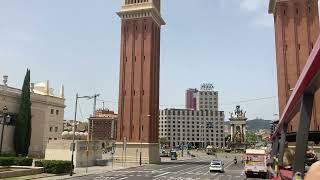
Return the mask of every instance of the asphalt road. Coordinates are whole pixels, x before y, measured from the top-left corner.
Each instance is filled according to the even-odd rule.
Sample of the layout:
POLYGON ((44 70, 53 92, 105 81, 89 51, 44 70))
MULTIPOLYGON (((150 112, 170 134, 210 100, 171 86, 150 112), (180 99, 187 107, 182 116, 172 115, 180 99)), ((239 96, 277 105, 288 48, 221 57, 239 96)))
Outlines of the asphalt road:
POLYGON ((231 156, 230 159, 221 157, 217 159, 223 160, 225 165, 225 173, 211 172, 209 170, 209 166, 212 159, 216 159, 211 156, 202 156, 191 159, 182 161, 183 160, 173 161, 169 160, 158 165, 149 165, 121 170, 86 176, 73 178, 75 179, 86 180, 151 180, 209 180, 213 179, 220 180, 239 180, 246 179, 243 173, 244 168, 242 164, 234 164, 231 156))

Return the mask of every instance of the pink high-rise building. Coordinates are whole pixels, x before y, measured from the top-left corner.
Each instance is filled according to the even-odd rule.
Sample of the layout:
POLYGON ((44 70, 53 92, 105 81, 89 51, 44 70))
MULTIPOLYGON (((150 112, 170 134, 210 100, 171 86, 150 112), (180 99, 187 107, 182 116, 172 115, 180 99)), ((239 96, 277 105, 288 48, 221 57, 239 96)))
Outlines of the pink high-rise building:
POLYGON ((185 103, 186 109, 191 109, 196 110, 197 106, 196 105, 196 93, 199 91, 196 89, 189 88, 191 89, 187 89, 185 95, 185 101, 186 101, 185 103))

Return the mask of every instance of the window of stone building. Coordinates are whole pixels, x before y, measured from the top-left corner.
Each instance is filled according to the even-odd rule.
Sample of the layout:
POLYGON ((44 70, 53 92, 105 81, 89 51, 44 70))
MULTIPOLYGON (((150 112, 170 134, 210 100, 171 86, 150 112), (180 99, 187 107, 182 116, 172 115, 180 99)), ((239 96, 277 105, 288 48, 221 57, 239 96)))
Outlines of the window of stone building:
POLYGON ((57 140, 57 138, 54 138, 54 140, 57 140))
POLYGON ((58 127, 55 127, 55 132, 59 131, 58 130, 58 127))
POLYGON ((52 132, 53 127, 51 127, 50 126, 49 131, 52 132))
POLYGON ((51 114, 54 114, 54 109, 51 109, 51 114))
POLYGON ((49 140, 52 140, 52 138, 49 138, 49 140))
POLYGON ((56 115, 59 115, 59 110, 56 110, 56 115))

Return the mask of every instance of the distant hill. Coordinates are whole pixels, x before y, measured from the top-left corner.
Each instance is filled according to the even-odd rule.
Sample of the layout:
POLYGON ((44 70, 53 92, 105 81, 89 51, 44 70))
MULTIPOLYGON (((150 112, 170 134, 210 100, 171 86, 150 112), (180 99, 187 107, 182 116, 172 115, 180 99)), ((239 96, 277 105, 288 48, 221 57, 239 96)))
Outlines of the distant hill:
MULTIPOLYGON (((268 129, 270 129, 270 124, 272 121, 270 120, 258 119, 255 119, 251 120, 247 120, 247 129, 250 130, 268 129)), ((230 122, 226 120, 225 125, 230 126, 230 122)))

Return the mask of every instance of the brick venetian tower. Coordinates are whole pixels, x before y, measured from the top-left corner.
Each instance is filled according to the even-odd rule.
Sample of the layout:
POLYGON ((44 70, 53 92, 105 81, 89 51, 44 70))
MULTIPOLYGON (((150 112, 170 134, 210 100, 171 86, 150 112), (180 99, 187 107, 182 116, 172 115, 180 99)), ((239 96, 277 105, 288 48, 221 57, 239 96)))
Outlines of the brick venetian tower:
POLYGON ((119 100, 119 120, 117 126, 117 139, 115 155, 116 162, 136 163, 140 163, 140 151, 142 158, 142 163, 155 163, 160 162, 158 136, 159 120, 159 86, 160 64, 160 37, 161 25, 164 25, 165 23, 160 14, 160 0, 124 0, 120 12, 117 13, 121 19, 121 38, 120 65, 119 100), (125 147, 123 142, 127 142, 125 147))
MULTIPOLYGON (((274 15, 275 36, 276 48, 276 59, 277 71, 278 89, 279 107, 280 117, 284 109, 294 87, 302 71, 312 49, 318 37, 319 29, 318 0, 270 0, 269 7, 269 13, 274 15)), ((320 95, 318 90, 315 96, 313 115, 310 127, 310 130, 319 131, 320 117, 320 95)), ((295 132, 297 129, 299 115, 298 113, 288 126, 288 132, 295 132)))

